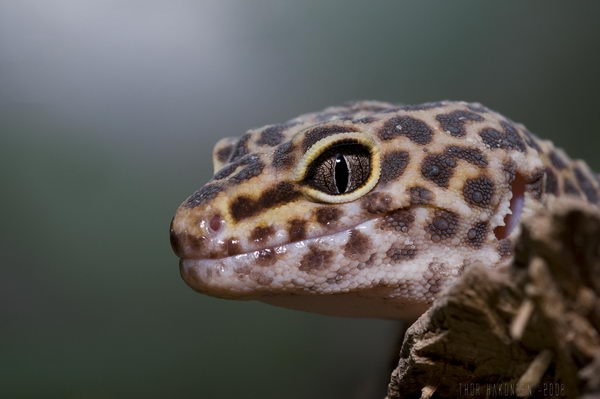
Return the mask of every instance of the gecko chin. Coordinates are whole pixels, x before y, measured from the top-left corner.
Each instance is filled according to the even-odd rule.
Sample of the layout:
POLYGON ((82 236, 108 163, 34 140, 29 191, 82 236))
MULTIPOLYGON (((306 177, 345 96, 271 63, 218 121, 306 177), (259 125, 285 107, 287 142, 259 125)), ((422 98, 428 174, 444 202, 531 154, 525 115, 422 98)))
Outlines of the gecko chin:
MULTIPOLYGON (((397 297, 397 289, 383 286, 363 287, 356 287, 352 290, 346 289, 338 290, 331 288, 331 284, 326 277, 310 278, 297 277, 293 278, 285 277, 285 272, 278 277, 273 274, 253 268, 248 262, 256 260, 259 255, 254 252, 221 259, 180 259, 180 270, 182 277, 189 286, 198 292, 225 299, 248 300, 256 300, 275 306, 327 315, 350 317, 400 319, 410 319, 418 317, 430 306, 430 302, 418 301, 397 297)), ((290 246, 300 249, 297 242, 276 248, 282 255, 293 248, 284 248, 290 246)))

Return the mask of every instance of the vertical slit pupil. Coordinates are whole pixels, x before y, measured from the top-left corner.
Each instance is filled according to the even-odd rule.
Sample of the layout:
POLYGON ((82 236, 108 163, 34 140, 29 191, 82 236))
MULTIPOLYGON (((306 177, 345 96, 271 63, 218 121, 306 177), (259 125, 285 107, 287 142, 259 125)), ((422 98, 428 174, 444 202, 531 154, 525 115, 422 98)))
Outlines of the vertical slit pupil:
POLYGON ((348 165, 345 158, 343 154, 337 154, 335 164, 335 182, 337 189, 339 193, 345 193, 348 187, 349 177, 349 170, 348 165))

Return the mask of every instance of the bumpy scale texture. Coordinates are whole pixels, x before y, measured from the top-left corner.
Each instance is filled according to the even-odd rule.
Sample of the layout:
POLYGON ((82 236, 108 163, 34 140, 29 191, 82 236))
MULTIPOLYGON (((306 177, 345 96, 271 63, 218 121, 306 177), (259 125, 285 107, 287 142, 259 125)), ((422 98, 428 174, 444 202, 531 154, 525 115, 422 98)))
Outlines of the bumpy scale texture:
POLYGON ((181 275, 191 287, 203 293, 224 298, 254 299, 281 306, 335 315, 394 318, 418 317, 444 288, 476 261, 494 268, 512 261, 512 243, 538 208, 565 206, 598 210, 600 180, 583 162, 570 160, 564 152, 531 134, 526 128, 477 103, 447 101, 417 105, 397 105, 366 100, 303 115, 287 122, 252 130, 238 138, 221 140, 214 149, 215 177, 185 200, 176 213, 171 226, 171 243, 179 258, 181 275), (309 149, 331 135, 358 134, 369 136, 381 155, 380 176, 373 189, 347 203, 323 203, 304 194, 295 170, 309 149), (513 214, 516 228, 503 227, 513 214))

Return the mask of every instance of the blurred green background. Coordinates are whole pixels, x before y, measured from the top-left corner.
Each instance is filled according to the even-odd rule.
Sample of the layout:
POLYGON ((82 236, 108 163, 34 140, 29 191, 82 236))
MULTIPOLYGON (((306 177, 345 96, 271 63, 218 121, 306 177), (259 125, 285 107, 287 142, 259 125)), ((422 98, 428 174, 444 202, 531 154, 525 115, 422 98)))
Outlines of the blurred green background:
POLYGON ((177 204, 211 177, 211 146, 219 137, 240 135, 248 128, 284 121, 299 114, 357 98, 412 103, 443 99, 479 101, 526 125, 538 135, 549 138, 599 171, 600 45, 599 2, 531 1, 482 2, 468 1, 233 1, 1 0, 0 7, 0 159, 2 219, 0 293, 0 397, 15 398, 233 398, 359 398, 364 383, 386 367, 397 324, 388 321, 332 318, 281 309, 257 303, 216 300, 195 293, 180 280, 176 259, 169 247, 168 226, 177 204))

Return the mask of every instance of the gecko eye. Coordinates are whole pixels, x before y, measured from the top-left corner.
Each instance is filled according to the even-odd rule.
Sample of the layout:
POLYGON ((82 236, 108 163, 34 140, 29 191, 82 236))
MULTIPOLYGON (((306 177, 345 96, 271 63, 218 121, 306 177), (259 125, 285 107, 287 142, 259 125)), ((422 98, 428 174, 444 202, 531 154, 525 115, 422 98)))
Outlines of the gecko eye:
POLYGON ((300 171, 298 180, 305 193, 316 200, 333 203, 349 202, 365 194, 373 188, 379 177, 379 154, 373 142, 364 135, 357 136, 356 134, 341 134, 321 140, 311 147, 305 156, 304 165, 300 171))
POLYGON ((350 193, 362 186, 368 180, 371 170, 370 152, 369 149, 360 144, 342 142, 331 146, 310 164, 304 179, 304 183, 324 193, 331 195, 338 195, 350 193))

